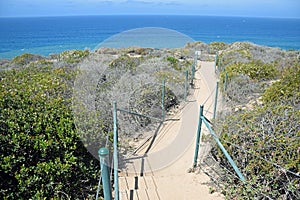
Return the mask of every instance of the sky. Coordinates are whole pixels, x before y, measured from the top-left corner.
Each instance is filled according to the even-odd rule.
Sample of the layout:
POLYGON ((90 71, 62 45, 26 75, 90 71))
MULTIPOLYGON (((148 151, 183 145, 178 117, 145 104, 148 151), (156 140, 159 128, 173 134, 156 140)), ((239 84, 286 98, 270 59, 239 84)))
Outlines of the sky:
POLYGON ((23 17, 46 16, 59 16, 94 15, 192 15, 215 16, 231 16, 254 17, 292 18, 300 18, 300 0, 0 0, 0 17, 23 17))

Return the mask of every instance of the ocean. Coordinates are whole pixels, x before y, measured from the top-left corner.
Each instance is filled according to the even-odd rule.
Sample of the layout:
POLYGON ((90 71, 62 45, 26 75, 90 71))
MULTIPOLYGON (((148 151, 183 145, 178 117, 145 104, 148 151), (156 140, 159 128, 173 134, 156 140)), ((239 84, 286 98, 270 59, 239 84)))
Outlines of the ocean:
MULTIPOLYGON (((92 50, 112 36, 133 29, 148 27, 158 27, 177 31, 196 41, 201 41, 207 43, 218 41, 228 43, 239 41, 247 41, 261 45, 291 50, 300 50, 300 19, 253 18, 241 17, 220 17, 198 16, 73 16, 71 17, 47 17, 25 18, 0 18, 0 58, 5 58, 10 59, 18 55, 25 53, 30 53, 43 55, 47 55, 73 49, 88 49, 92 50)), ((166 42, 162 46, 169 47, 166 42)))

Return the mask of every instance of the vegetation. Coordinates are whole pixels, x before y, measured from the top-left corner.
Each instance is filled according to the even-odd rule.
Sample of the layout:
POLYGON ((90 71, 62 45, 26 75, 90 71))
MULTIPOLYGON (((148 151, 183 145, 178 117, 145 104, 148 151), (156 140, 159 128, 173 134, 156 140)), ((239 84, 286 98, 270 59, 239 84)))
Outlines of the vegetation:
POLYGON ((31 62, 36 61, 42 59, 42 56, 41 56, 27 53, 16 57, 12 60, 12 63, 17 65, 22 66, 29 64, 31 62))
MULTIPOLYGON (((275 199, 300 199, 299 187, 300 159, 299 155, 300 121, 300 68, 297 51, 283 51, 278 49, 263 47, 248 43, 234 43, 229 45, 222 43, 203 44, 198 42, 189 44, 182 50, 164 50, 136 48, 128 49, 100 49, 94 53, 76 50, 46 57, 28 54, 16 57, 11 61, 1 61, 0 86, 0 199, 94 199, 99 176, 99 164, 97 158, 98 147, 105 145, 106 135, 111 142, 112 132, 112 102, 117 100, 119 108, 158 118, 162 118, 161 101, 162 81, 166 80, 165 93, 165 111, 170 110, 183 100, 184 92, 185 70, 190 68, 195 50, 201 51, 200 60, 212 60, 211 51, 221 51, 219 60, 222 64, 221 81, 224 85, 227 72, 228 78, 223 90, 225 108, 219 115, 218 120, 214 122, 220 139, 248 180, 244 184, 234 176, 228 176, 228 170, 218 180, 223 188, 223 192, 228 199, 265 199, 269 197, 275 199)), ((157 123, 153 119, 118 113, 120 137, 134 138, 152 129, 157 123)), ((211 152, 212 157, 217 161, 220 167, 229 170, 229 174, 235 174, 219 149, 214 147, 211 152)), ((120 144, 121 149, 126 145, 120 144)), ((216 189, 211 188, 211 193, 216 189)))
MULTIPOLYGON (((220 176, 219 180, 223 188, 223 192, 228 199, 300 199, 300 163, 299 148, 300 128, 299 124, 300 120, 300 76, 300 66, 296 56, 287 55, 284 53, 277 53, 272 57, 267 54, 264 61, 254 59, 263 56, 270 51, 275 51, 267 48, 263 51, 260 47, 253 46, 249 44, 246 51, 252 56, 247 58, 238 56, 242 49, 238 48, 236 54, 234 49, 229 49, 229 55, 225 50, 223 59, 233 61, 237 58, 238 62, 227 65, 221 75, 221 80, 223 84, 227 73, 228 76, 227 89, 223 92, 226 109, 220 113, 219 119, 216 121, 216 125, 220 139, 232 157, 243 174, 246 178, 246 182, 239 181, 233 169, 228 162, 221 151, 216 147, 213 148, 212 155, 219 164, 222 169, 226 169, 226 174, 220 176), (262 55, 258 55, 254 49, 259 49, 262 55), (284 68, 282 59, 286 65, 284 68), (232 175, 228 177, 228 171, 232 175)), ((246 48, 241 44, 243 52, 246 48)))
POLYGON ((226 69, 221 73, 221 77, 223 81, 224 81, 226 73, 227 73, 229 79, 235 76, 240 75, 244 75, 250 77, 251 79, 260 81, 265 80, 270 80, 275 78, 278 74, 277 68, 276 68, 275 64, 266 64, 260 61, 250 61, 252 62, 242 63, 237 63, 226 66, 226 69))
POLYGON ((284 101, 282 102, 288 101, 292 101, 295 106, 300 104, 300 68, 299 64, 294 64, 296 65, 292 67, 287 69, 283 72, 283 75, 280 80, 272 84, 270 88, 267 89, 263 95, 263 99, 265 103, 277 102, 284 101))
POLYGON ((219 51, 224 50, 226 49, 228 45, 226 43, 222 42, 213 42, 209 44, 210 51, 213 52, 217 52, 219 51))
POLYGON ((72 113, 70 108, 72 88, 71 86, 75 76, 75 71, 67 68, 55 68, 47 66, 42 67, 31 65, 29 66, 0 72, 0 78, 1 85, 0 92, 0 154, 1 182, 0 180, 1 199, 69 199, 88 198, 93 195, 96 188, 99 169, 97 160, 88 154, 75 131, 72 113))
MULTIPOLYGON (((137 57, 133 52, 129 55, 120 54, 113 56, 103 54, 95 55, 79 65, 82 72, 75 83, 76 99, 76 105, 81 105, 76 112, 80 118, 78 119, 77 128, 81 128, 85 138, 96 138, 100 143, 103 138, 99 137, 99 131, 103 135, 112 131, 112 112, 106 112, 112 109, 112 102, 117 101, 119 108, 128 109, 133 112, 161 119, 162 117, 161 103, 162 93, 162 82, 164 79, 166 83, 165 110, 170 109, 183 100, 184 94, 184 84, 185 78, 184 71, 179 68, 175 70, 167 58, 175 60, 178 65, 185 62, 172 57, 173 52, 164 54, 159 50, 149 50, 149 55, 141 57, 137 57), (85 121, 95 119, 93 125, 86 126, 85 121), (88 115, 91 117, 80 116, 80 113, 86 113, 84 109, 88 109, 88 115), (158 58, 158 53, 162 54, 158 58), (88 136, 87 132, 90 132, 88 136)), ((147 131, 155 129, 158 120, 119 113, 120 135, 126 136, 130 138, 134 138, 141 134, 144 137, 145 128, 147 131)), ((96 154, 96 149, 93 149, 93 144, 88 143, 88 147, 93 154, 96 154)))
POLYGON ((139 64, 141 63, 142 59, 143 58, 139 58, 131 57, 127 55, 123 55, 112 61, 109 66, 113 68, 125 69, 131 71, 135 71, 139 64))
POLYGON ((72 50, 68 51, 64 51, 63 53, 59 54, 59 60, 64 61, 67 63, 71 63, 70 64, 74 63, 78 63, 84 58, 86 57, 91 53, 87 50, 83 50, 85 51, 79 50, 72 50))
POLYGON ((167 61, 169 61, 172 66, 175 70, 181 70, 180 66, 179 65, 179 60, 173 57, 169 56, 168 58, 167 56, 167 61))

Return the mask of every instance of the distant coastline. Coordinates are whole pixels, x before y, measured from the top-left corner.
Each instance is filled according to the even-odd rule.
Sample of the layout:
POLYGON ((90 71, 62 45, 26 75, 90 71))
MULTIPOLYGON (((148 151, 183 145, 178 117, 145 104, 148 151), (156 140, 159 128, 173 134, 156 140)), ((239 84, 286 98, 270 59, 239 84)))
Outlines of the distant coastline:
POLYGON ((205 43, 210 43, 216 41, 224 42, 228 44, 239 41, 244 42, 249 42, 264 46, 275 47, 287 50, 300 50, 300 19, 284 18, 261 18, 239 17, 222 17, 204 16, 186 15, 184 16, 176 15, 105 15, 103 16, 83 16, 61 17, 9 18, 0 18, 0 59, 6 58, 10 59, 16 56, 26 53, 38 54, 46 56, 50 54, 60 53, 66 50, 77 49, 94 49, 99 43, 112 36, 127 30, 145 27, 161 27, 175 30, 187 35, 197 41, 201 41, 205 43))

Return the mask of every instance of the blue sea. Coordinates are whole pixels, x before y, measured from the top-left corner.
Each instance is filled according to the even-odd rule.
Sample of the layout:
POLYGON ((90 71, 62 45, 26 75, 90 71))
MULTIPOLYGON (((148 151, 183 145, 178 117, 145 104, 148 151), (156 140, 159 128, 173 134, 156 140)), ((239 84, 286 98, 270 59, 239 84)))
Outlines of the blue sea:
MULTIPOLYGON (((229 43, 240 41, 246 41, 262 45, 273 47, 278 47, 284 49, 289 49, 300 50, 300 19, 251 18, 241 17, 219 17, 197 16, 74 16, 70 17, 48 17, 26 18, 0 18, 0 58, 6 58, 10 59, 18 55, 25 53, 30 53, 43 55, 47 55, 73 49, 93 49, 112 36, 132 29, 147 27, 159 27, 174 30, 186 35, 196 41, 201 41, 207 43, 218 41, 229 43)), ((164 44, 166 48, 169 44, 164 44)))

